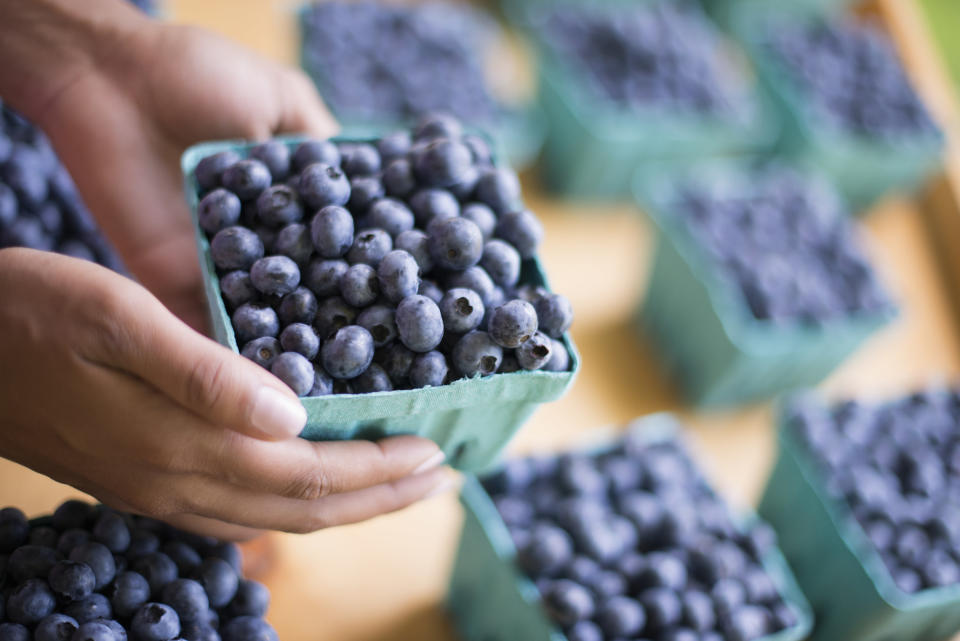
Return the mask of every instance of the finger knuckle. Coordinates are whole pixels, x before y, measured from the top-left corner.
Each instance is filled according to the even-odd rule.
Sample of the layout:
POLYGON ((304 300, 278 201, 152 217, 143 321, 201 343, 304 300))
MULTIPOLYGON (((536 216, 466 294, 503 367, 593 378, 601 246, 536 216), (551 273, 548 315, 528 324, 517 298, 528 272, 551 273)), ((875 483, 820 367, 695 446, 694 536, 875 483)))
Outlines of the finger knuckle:
POLYGON ((322 469, 312 469, 298 474, 290 480, 284 492, 285 497, 306 501, 314 501, 335 492, 336 488, 335 481, 322 469))
POLYGON ((209 411, 220 405, 224 396, 228 373, 224 363, 219 359, 198 359, 191 367, 184 381, 184 397, 189 406, 198 408, 202 411, 209 411))

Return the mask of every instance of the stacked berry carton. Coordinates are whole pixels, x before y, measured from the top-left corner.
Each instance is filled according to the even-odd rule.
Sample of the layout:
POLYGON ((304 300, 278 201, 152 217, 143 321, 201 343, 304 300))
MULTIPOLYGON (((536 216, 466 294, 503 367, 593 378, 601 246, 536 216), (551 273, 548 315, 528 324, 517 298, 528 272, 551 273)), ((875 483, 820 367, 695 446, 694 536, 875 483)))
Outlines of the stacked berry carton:
MULTIPOLYGON (((311 355, 325 366, 310 367, 310 357, 286 353, 276 356, 279 349, 305 354, 299 345, 284 346, 286 330, 276 341, 278 329, 275 325, 265 336, 264 352, 243 350, 244 355, 269 368, 297 391, 308 413, 307 425, 301 436, 313 440, 334 440, 360 438, 376 438, 397 434, 417 434, 434 440, 444 451, 451 466, 462 469, 481 469, 493 461, 510 438, 541 403, 559 398, 570 386, 579 367, 579 358, 566 330, 573 315, 564 298, 549 294, 549 300, 562 303, 555 311, 553 327, 549 329, 547 319, 551 311, 543 309, 538 313, 535 306, 519 299, 526 296, 532 301, 543 300, 547 282, 534 250, 541 234, 538 222, 525 210, 513 213, 504 210, 499 217, 486 207, 488 221, 480 223, 493 235, 498 218, 501 223, 523 221, 531 224, 526 237, 521 229, 513 242, 522 244, 529 241, 514 266, 520 274, 504 275, 518 287, 507 287, 514 299, 507 301, 503 289, 493 283, 490 275, 478 265, 463 272, 453 269, 441 269, 439 263, 434 269, 446 279, 451 292, 460 291, 455 288, 472 288, 461 306, 458 297, 451 298, 449 307, 443 302, 447 298, 434 282, 417 278, 424 270, 408 256, 398 256, 413 264, 409 275, 416 277, 409 283, 416 290, 416 282, 420 282, 420 295, 408 295, 397 308, 395 321, 391 305, 371 305, 365 311, 386 311, 385 318, 364 327, 363 314, 348 318, 357 311, 356 307, 345 306, 341 318, 331 318, 332 327, 320 327, 322 314, 318 312, 317 302, 320 298, 320 312, 327 308, 326 303, 347 304, 337 296, 315 298, 304 291, 315 315, 314 321, 304 320, 291 326, 304 325, 306 338, 312 338, 311 355), (361 365, 365 375, 355 378, 356 372, 334 372, 327 362, 342 361, 333 351, 342 347, 347 351, 356 346, 374 348, 370 337, 381 330, 389 343, 394 336, 394 342, 411 358, 416 357, 409 351, 422 352, 423 360, 435 360, 437 378, 433 380, 408 385, 414 389, 400 389, 395 380, 391 386, 390 363, 379 358, 390 345, 377 346, 377 361, 371 363, 368 353, 361 365), (414 299, 427 312, 434 311, 436 318, 428 314, 422 318, 415 313, 409 325, 415 326, 411 332, 438 328, 444 337, 439 344, 431 337, 429 346, 422 349, 411 345, 399 318, 406 299, 414 299), (522 334, 538 328, 524 344, 504 347, 490 340, 506 342, 493 327, 513 327, 518 321, 525 327, 522 334), (301 366, 315 382, 312 390, 307 380, 302 390, 296 390, 295 380, 301 366), (470 327, 490 329, 490 334, 484 331, 466 331, 470 328, 452 329, 448 322, 456 322, 471 320, 470 327), (296 371, 278 371, 276 363, 283 359, 296 371), (513 311, 524 312, 531 318, 513 318, 513 311), (482 320, 473 316, 485 307, 488 312, 482 320), (437 322, 437 328, 420 323, 424 320, 437 322), (463 362, 477 360, 472 369, 463 362), (449 285, 451 280, 462 281, 462 285, 449 285), (309 331, 311 321, 317 333, 309 331), (318 340, 323 343, 323 349, 318 350, 318 340), (259 361, 261 356, 268 357, 264 362, 259 361), (438 306, 443 306, 445 312, 439 311, 438 306), (545 362, 540 353, 550 360, 545 362), (386 306, 389 310, 377 310, 386 306), (461 312, 469 316, 459 317, 461 312), (482 295, 475 292, 486 290, 482 295)), ((224 299, 230 297, 224 289, 228 279, 219 277, 213 247, 220 235, 237 229, 260 245, 260 256, 264 248, 253 232, 241 227, 224 228, 210 240, 204 230, 215 229, 209 225, 217 216, 229 214, 234 221, 240 212, 228 207, 204 210, 204 220, 199 213, 201 191, 196 175, 201 162, 207 160, 206 168, 213 167, 218 159, 231 158, 230 163, 265 150, 265 146, 232 141, 200 144, 189 149, 182 158, 186 197, 197 222, 197 236, 208 304, 211 314, 213 335, 219 342, 237 351, 251 343, 260 334, 238 337, 238 313, 244 307, 250 307, 254 312, 250 322, 253 330, 260 322, 256 309, 270 313, 270 308, 230 303, 230 310, 224 299)), ((371 293, 373 302, 386 301, 387 292, 366 291, 368 281, 378 281, 378 271, 367 266, 362 257, 354 257, 353 253, 376 248, 356 246, 359 241, 354 240, 348 258, 353 265, 340 278, 340 291, 350 295, 371 293), (350 292, 344 292, 345 281, 354 272, 359 273, 359 281, 350 283, 350 292)), ((344 203, 351 211, 338 207, 325 207, 325 220, 354 217, 358 231, 356 238, 382 238, 391 245, 390 235, 379 229, 370 234, 360 231, 377 225, 366 224, 357 201, 367 198, 364 185, 373 181, 364 176, 354 176, 350 203, 344 203)), ((302 146, 303 151, 328 153, 329 148, 339 157, 335 143, 343 149, 360 147, 377 155, 376 147, 365 143, 379 142, 384 150, 393 139, 386 137, 378 141, 337 140, 328 142, 312 142, 302 146)), ((430 214, 444 220, 435 229, 450 227, 445 223, 453 221, 474 230, 479 227, 470 217, 473 213, 465 204, 463 217, 438 209, 430 214)), ((351 189, 343 171, 333 168, 328 175, 321 172, 316 177, 325 187, 351 189)), ((519 198, 519 184, 509 170, 485 165, 485 171, 494 178, 507 180, 512 199, 519 198)), ((281 155, 297 161, 296 150, 301 148, 302 139, 285 139, 270 145, 281 155)), ((408 224, 413 225, 413 215, 401 199, 383 198, 381 190, 379 201, 392 206, 387 209, 400 218, 409 217, 408 224)), ((422 204, 428 209, 446 204, 447 199, 459 211, 459 204, 449 192, 436 189, 420 189, 426 193, 439 192, 445 199, 436 198, 422 204)), ((305 245, 305 256, 315 256, 309 233, 313 230, 301 225, 287 225, 300 231, 296 235, 305 245)), ((280 251, 274 248, 281 255, 265 258, 255 262, 282 262, 299 275, 296 264, 282 255, 297 255, 298 251, 280 251)), ((435 121, 426 117, 423 128, 446 123, 459 129, 459 123, 441 118, 435 121)), ((256 268, 251 268, 246 285, 238 284, 239 290, 250 289, 250 283, 257 280, 256 268)), ((281 181, 262 193, 268 196, 267 191, 290 192, 290 188, 281 181)), ((267 281, 276 276, 283 280, 290 274, 279 273, 275 274, 259 274, 267 281)), ((411 248, 421 262, 430 260, 429 252, 422 253, 411 248)), ((432 234, 409 230, 429 242, 432 234)), ((248 200, 245 210, 257 207, 258 200, 248 200)), ((224 202, 232 200, 228 191, 220 189, 208 193, 225 192, 224 202)), ((500 239, 507 233, 502 226, 495 231, 500 239)), ((499 240, 477 245, 508 244, 499 240)), ((475 140, 476 150, 487 147, 475 140)), ((294 241, 288 249, 296 249, 300 244, 294 241)), ((277 323, 276 314, 270 314, 273 325, 277 323)), ((349 224, 349 234, 353 239, 353 225, 349 224)), ((294 193, 292 205, 297 205, 298 198, 294 193)), ((369 301, 355 303, 359 306, 369 305, 369 301)), ((314 218, 314 209, 309 209, 308 216, 314 218)), ((413 180, 407 165, 408 179, 413 180)), ((475 231, 478 242, 481 231, 475 231)), ((406 136, 406 145, 410 146, 410 139, 406 136)), ((268 179, 269 171, 262 169, 268 179)), ((300 180, 309 172, 303 171, 300 180)), ((259 167, 259 163, 245 163, 259 167)), ((261 234, 269 230, 257 229, 261 234)), ((274 228, 273 235, 280 240, 274 228)), ((289 295, 298 298, 295 291, 289 295)), ((221 269, 220 276, 227 276, 221 269)), ((406 366, 412 372, 409 361, 406 366)))
POLYGON ((614 444, 558 456, 507 461, 503 469, 484 478, 467 477, 461 495, 465 519, 448 594, 448 605, 460 632, 467 640, 520 639, 527 641, 579 641, 627 638, 793 641, 807 637, 813 617, 767 527, 750 514, 734 519, 700 474, 680 438, 677 420, 666 413, 640 419, 614 444), (615 509, 591 520, 589 508, 577 517, 575 508, 592 489, 575 485, 596 481, 597 472, 605 476, 615 509), (521 522, 535 512, 537 520, 553 512, 559 521, 539 520, 532 526, 521 522), (617 533, 625 529, 640 538, 625 536, 626 546, 617 543, 617 533), (701 507, 693 512, 687 509, 694 503, 701 507), (559 477, 548 480, 552 469, 559 477))
POLYGON ((890 37, 874 24, 858 21, 847 15, 825 14, 796 7, 771 11, 769 7, 752 0, 736 6, 731 15, 731 29, 742 42, 754 63, 768 102, 776 108, 783 126, 779 149, 809 167, 819 169, 833 181, 855 211, 862 211, 888 192, 912 190, 940 166, 944 137, 908 78, 890 37))
POLYGON ((960 394, 943 390, 918 393, 892 402, 869 405, 854 401, 829 405, 813 395, 796 396, 780 406, 778 416, 778 456, 757 511, 776 529, 782 549, 818 616, 812 641, 935 641, 953 636, 960 628, 960 502, 957 492, 960 469, 960 394))
POLYGON ((864 254, 857 232, 836 192, 816 176, 785 165, 752 161, 718 162, 698 165, 673 175, 639 177, 635 185, 638 202, 657 228, 657 243, 648 288, 637 319, 641 328, 652 335, 689 399, 703 407, 729 405, 769 398, 785 390, 814 384, 824 377, 871 334, 891 320, 897 311, 864 254))
POLYGON ((563 195, 587 199, 621 199, 629 194, 636 169, 697 158, 772 148, 779 128, 754 86, 734 45, 722 36, 697 5, 656 0, 584 3, 558 2, 502 3, 511 22, 530 36, 537 52, 538 98, 548 124, 541 169, 548 188, 563 195))
POLYGON ((464 5, 430 2, 411 7, 372 2, 325 2, 302 6, 298 13, 300 36, 300 66, 309 74, 342 127, 344 137, 365 138, 374 133, 405 126, 426 112, 446 111, 470 124, 491 131, 502 156, 518 169, 533 163, 545 137, 542 117, 535 105, 509 106, 500 103, 488 85, 483 64, 496 45, 497 25, 481 10, 464 5))

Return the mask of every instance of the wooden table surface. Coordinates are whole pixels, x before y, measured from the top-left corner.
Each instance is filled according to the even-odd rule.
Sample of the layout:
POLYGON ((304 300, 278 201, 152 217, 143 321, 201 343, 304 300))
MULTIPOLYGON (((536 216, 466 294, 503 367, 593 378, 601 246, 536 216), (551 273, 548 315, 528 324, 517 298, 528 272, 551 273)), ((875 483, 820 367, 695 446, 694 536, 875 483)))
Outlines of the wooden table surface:
MULTIPOLYGON (((547 232, 542 256, 555 289, 571 297, 578 317, 572 332, 583 357, 583 370, 567 397, 540 410, 510 447, 513 452, 552 450, 594 435, 597 428, 609 429, 639 415, 662 410, 678 411, 685 417, 706 469, 721 492, 733 503, 750 504, 759 496, 772 461, 773 441, 768 404, 728 412, 696 413, 684 407, 662 369, 655 346, 635 333, 630 321, 644 289, 651 252, 651 230, 639 212, 628 206, 582 206, 551 200, 539 192, 534 176, 525 179, 525 193, 531 208, 543 218, 547 232)), ((269 617, 284 641, 448 640, 457 638, 440 607, 463 516, 452 493, 367 523, 303 536, 273 535, 276 562, 264 579, 274 595, 269 617)), ((873 338, 821 386, 830 393, 869 396, 894 395, 935 381, 956 380, 960 371, 960 336, 940 265, 931 249, 926 219, 916 199, 894 198, 881 203, 865 220, 873 255, 902 308, 900 319, 873 338)), ((173 20, 209 26, 279 60, 293 61, 292 4, 265 0, 180 0, 167 3, 173 20)), ((0 459, 0 505, 18 505, 32 514, 45 512, 76 491, 0 459)), ((937 111, 950 109, 948 92, 933 99, 937 111)))

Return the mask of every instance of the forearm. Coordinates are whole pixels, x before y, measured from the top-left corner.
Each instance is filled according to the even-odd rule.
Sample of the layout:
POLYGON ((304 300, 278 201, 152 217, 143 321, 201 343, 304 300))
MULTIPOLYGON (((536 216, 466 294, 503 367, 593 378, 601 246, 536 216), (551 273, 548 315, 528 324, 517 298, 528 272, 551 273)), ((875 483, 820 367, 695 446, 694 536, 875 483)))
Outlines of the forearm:
POLYGON ((0 97, 36 122, 42 122, 47 109, 57 96, 79 78, 114 55, 127 34, 140 28, 147 20, 137 11, 121 0, 0 0, 0 81, 0 97))

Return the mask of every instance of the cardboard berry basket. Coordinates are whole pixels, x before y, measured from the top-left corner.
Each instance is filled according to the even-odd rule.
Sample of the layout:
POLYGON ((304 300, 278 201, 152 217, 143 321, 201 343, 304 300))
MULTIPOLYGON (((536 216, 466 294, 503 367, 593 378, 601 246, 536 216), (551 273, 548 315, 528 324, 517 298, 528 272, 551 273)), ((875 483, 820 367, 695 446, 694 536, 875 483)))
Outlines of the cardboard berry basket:
POLYGON ((656 234, 656 247, 647 290, 638 313, 638 326, 655 340, 660 353, 678 379, 686 396, 700 407, 727 406, 765 399, 789 389, 812 385, 820 381, 868 337, 895 317, 896 309, 870 314, 857 314, 818 325, 799 323, 779 324, 755 318, 737 285, 719 274, 715 264, 675 213, 677 182, 696 171, 698 177, 726 181, 746 167, 744 162, 719 162, 702 164, 672 177, 638 175, 635 184, 636 200, 653 224, 656 234))
MULTIPOLYGON (((446 385, 413 390, 399 390, 366 394, 340 394, 301 398, 309 416, 301 437, 311 440, 373 439, 391 435, 415 434, 434 440, 444 451, 451 466, 465 470, 479 470, 494 462, 501 450, 540 404, 560 398, 571 385, 579 368, 579 356, 568 333, 561 339, 570 354, 570 369, 565 372, 527 371, 454 381, 446 385)), ((222 296, 208 241, 196 220, 198 190, 193 171, 200 160, 219 151, 232 150, 245 157, 255 144, 241 141, 223 141, 198 144, 188 149, 180 159, 186 198, 194 219, 213 336, 219 342, 239 353, 239 347, 222 296)), ((538 258, 523 262, 520 283, 548 286, 538 258)), ((302 138, 289 137, 280 139, 293 149, 302 138)), ((334 142, 371 142, 371 139, 338 139, 334 142)))
POLYGON ((732 90, 733 103, 724 115, 672 112, 666 107, 651 106, 647 109, 625 109, 598 96, 578 70, 551 50, 540 34, 540 25, 547 11, 558 6, 590 6, 593 11, 617 11, 635 3, 622 0, 586 3, 532 0, 524 3, 502 2, 503 10, 513 24, 532 38, 537 55, 538 101, 546 119, 547 129, 540 169, 548 189, 565 196, 587 200, 621 200, 629 198, 633 176, 637 169, 710 157, 767 149, 774 145, 780 127, 755 87, 752 75, 744 66, 745 58, 731 42, 724 42, 723 52, 725 76, 717 81, 732 90))
POLYGON ((765 36, 780 24, 822 20, 823 14, 800 7, 778 7, 772 12, 770 6, 753 0, 745 0, 732 8, 730 21, 732 30, 741 42, 754 64, 768 103, 774 107, 782 124, 782 133, 778 145, 780 150, 802 164, 821 171, 831 179, 844 196, 855 212, 863 211, 888 192, 914 190, 941 166, 945 140, 941 131, 913 135, 895 140, 886 140, 841 130, 818 117, 814 105, 786 68, 764 43, 765 36))
MULTIPOLYGON (((795 7, 802 10, 826 14, 835 13, 841 13, 848 10, 852 6, 857 4, 859 0, 781 0, 777 6, 786 8, 795 7)), ((732 17, 738 7, 745 2, 749 3, 754 0, 699 0, 706 12, 722 27, 727 30, 731 27, 732 17)))
POLYGON ((817 612, 817 625, 810 641, 937 641, 951 637, 960 629, 960 584, 925 590, 910 594, 899 588, 863 529, 854 517, 845 502, 832 496, 826 488, 826 480, 807 448, 788 426, 785 406, 781 403, 778 414, 778 455, 758 510, 761 515, 777 532, 781 548, 796 574, 797 581, 817 612))
MULTIPOLYGON (((518 170, 526 168, 536 160, 542 146, 546 134, 543 115, 536 103, 513 107, 503 106, 490 122, 468 123, 479 126, 489 131, 498 155, 518 170)), ((384 133, 399 129, 408 128, 414 123, 392 118, 381 118, 364 113, 335 108, 332 104, 331 109, 343 129, 343 136, 365 137, 371 132, 384 133)), ((307 16, 313 4, 304 4, 297 11, 298 30, 300 35, 299 56, 300 66, 310 77, 323 96, 331 82, 328 72, 316 60, 312 59, 306 46, 309 26, 307 16)), ((485 40, 492 40, 492 34, 496 28, 494 21, 484 16, 481 9, 472 12, 478 15, 478 30, 485 35, 485 40)), ((481 50, 478 57, 485 55, 481 50)))
MULTIPOLYGON (((448 591, 447 604, 461 636, 468 641, 485 641, 493 639, 522 639, 526 641, 566 641, 566 637, 549 619, 540 602, 539 592, 535 584, 520 572, 515 562, 516 550, 507 527, 490 497, 476 477, 466 476, 460 495, 465 517, 448 591)), ((756 641, 798 641, 807 637, 812 625, 813 617, 806 600, 796 584, 789 567, 777 548, 773 547, 762 560, 763 567, 773 580, 779 593, 797 614, 798 622, 792 627, 756 641)), ((679 424, 672 415, 664 413, 651 415, 638 420, 630 430, 640 433, 642 439, 651 443, 681 438, 679 424)), ((736 522, 747 526, 756 516, 745 512, 736 522)))

